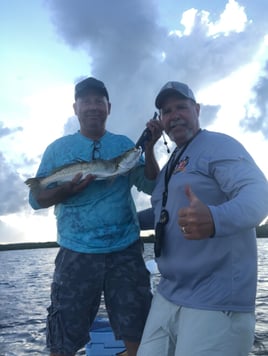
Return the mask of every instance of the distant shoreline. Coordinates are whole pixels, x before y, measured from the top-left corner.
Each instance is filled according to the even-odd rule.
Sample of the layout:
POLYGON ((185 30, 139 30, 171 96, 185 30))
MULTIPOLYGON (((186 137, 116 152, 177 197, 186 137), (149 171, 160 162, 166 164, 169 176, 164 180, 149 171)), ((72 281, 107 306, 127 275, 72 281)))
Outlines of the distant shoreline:
POLYGON ((60 246, 56 243, 58 242, 42 242, 34 243, 30 242, 27 242, 23 243, 16 243, 4 244, 0 244, 0 251, 15 250, 33 249, 42 248, 53 248, 58 247, 60 246))
MULTIPOLYGON (((44 248, 55 248, 60 246, 56 243, 58 242, 36 242, 38 243, 30 242, 26 242, 24 243, 16 243, 4 244, 0 244, 0 251, 15 250, 31 249, 44 248)), ((143 237, 143 235, 141 238, 144 243, 150 243, 154 242, 154 235, 150 235, 150 236, 143 237)))
MULTIPOLYGON (((0 253, 1 251, 14 250, 33 249, 42 248, 56 248, 60 246, 55 242, 36 242, 38 243, 30 242, 26 242, 24 243, 18 243, 0 244, 0 253)), ((257 234, 257 238, 268 238, 268 226, 266 223, 265 225, 259 226, 256 230, 257 234)), ((141 236, 142 241, 145 243, 153 243, 154 241, 154 234, 147 236, 141 236)))

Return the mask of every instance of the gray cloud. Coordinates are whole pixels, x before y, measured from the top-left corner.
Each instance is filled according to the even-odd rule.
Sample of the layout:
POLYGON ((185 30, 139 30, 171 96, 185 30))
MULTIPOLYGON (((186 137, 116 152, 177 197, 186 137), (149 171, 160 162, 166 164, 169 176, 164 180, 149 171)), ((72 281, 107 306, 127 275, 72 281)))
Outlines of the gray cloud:
MULTIPOLYGON (((159 25, 159 15, 156 1, 152 0, 119 0, 115 2, 102 0, 81 1, 65 0, 49 0, 47 4, 51 12, 51 16, 60 37, 73 47, 81 47, 88 53, 93 75, 105 81, 109 90, 112 103, 112 109, 111 116, 108 121, 108 127, 115 131, 128 134, 133 140, 137 139, 146 122, 154 114, 154 99, 161 86, 169 80, 178 80, 186 82, 196 91, 215 81, 223 78, 251 60, 258 49, 267 28, 264 21, 260 27, 257 20, 268 7, 268 3, 263 3, 264 8, 253 16, 244 31, 240 33, 232 32, 227 35, 220 33, 216 36, 208 36, 208 26, 204 20, 204 14, 200 9, 196 16, 192 32, 186 36, 168 35, 168 29, 159 25)), ((245 8, 250 5, 250 1, 243 1, 245 8)), ((182 14, 178 13, 178 23, 182 14)))
POLYGON ((27 205, 27 190, 24 184, 22 179, 16 171, 13 165, 9 164, 6 160, 3 154, 0 151, 0 184, 1 188, 0 193, 0 216, 4 215, 18 212, 24 209, 27 205))
POLYGON ((0 138, 6 136, 7 136, 14 133, 19 131, 23 131, 23 128, 19 126, 19 127, 12 128, 6 127, 5 127, 3 122, 0 122, 0 138))
POLYGON ((253 89, 253 97, 249 103, 246 108, 246 116, 242 119, 240 123, 243 128, 248 131, 258 132, 262 132, 265 138, 268 138, 268 62, 267 60, 264 70, 264 74, 259 79, 257 83, 253 89), (254 114, 251 114, 251 109, 254 108, 254 114))
MULTIPOLYGON (((89 63, 92 69, 92 75, 100 78, 107 84, 112 103, 112 111, 107 123, 109 129, 115 132, 124 133, 136 141, 140 135, 148 119, 152 117, 155 110, 154 103, 155 96, 163 84, 169 80, 178 80, 186 82, 196 91, 228 75, 253 58, 268 28, 264 15, 268 6, 265 0, 260 7, 248 0, 240 2, 251 15, 250 20, 244 32, 239 33, 233 32, 226 35, 209 36, 207 23, 203 19, 204 13, 199 9, 192 32, 186 36, 168 35, 169 29, 160 25, 159 9, 155 0, 119 0, 115 1, 97 0, 47 0, 46 2, 59 37, 73 48, 82 48, 88 53, 89 63)), ((0 181, 2 188, 0 194, 0 215, 18 212, 26 208, 28 191, 16 169, 21 167, 15 167, 0 152, 0 181)), ((248 115, 241 123, 245 129, 253 131, 261 130, 267 137, 267 90, 267 68, 254 90, 255 96, 252 103, 259 109, 259 115, 254 117, 248 115)), ((201 123, 203 127, 212 123, 219 110, 218 106, 203 105, 201 109, 201 123)), ((0 121, 0 138, 22 131, 22 127, 8 128, 0 121)), ((76 117, 70 117, 64 126, 64 135, 77 130, 78 126, 76 117)), ((165 147, 161 142, 157 148, 161 155, 165 154, 165 147)), ((24 157, 24 166, 34 166, 37 162, 29 161, 24 157)), ((78 68, 77 77, 91 75, 91 73, 80 73, 78 68)), ((183 14, 177 12, 178 24, 183 14)), ((214 14, 213 20, 218 21, 214 14)))
POLYGON ((200 122, 202 127, 205 127, 211 124, 215 119, 221 107, 219 106, 205 105, 201 105, 200 118, 200 122))

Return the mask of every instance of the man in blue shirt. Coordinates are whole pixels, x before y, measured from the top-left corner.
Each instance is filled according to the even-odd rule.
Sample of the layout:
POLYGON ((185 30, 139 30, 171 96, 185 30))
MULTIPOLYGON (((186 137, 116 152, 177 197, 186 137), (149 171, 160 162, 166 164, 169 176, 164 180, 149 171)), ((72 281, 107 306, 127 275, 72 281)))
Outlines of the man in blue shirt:
MULTIPOLYGON (((200 105, 196 102, 193 92, 186 84, 178 82, 168 82, 157 95, 155 104, 160 111, 160 115, 165 131, 176 144, 176 148, 169 161, 161 171, 151 198, 155 221, 155 254, 161 277, 146 324, 138 356, 246 356, 250 352, 254 338, 255 316, 254 317, 257 277, 257 252, 255 227, 268 215, 268 187, 267 180, 243 146, 234 139, 227 135, 200 129, 199 119, 200 105)), ((147 210, 141 214, 141 222, 151 212, 147 210)))
MULTIPOLYGON (((71 181, 44 189, 30 192, 30 204, 35 209, 47 208, 54 205, 60 249, 56 258, 51 294, 51 304, 48 309, 47 328, 47 343, 52 356, 73 355, 89 341, 89 329, 95 318, 100 304, 101 296, 103 291, 108 315, 116 338, 124 340, 129 356, 135 356, 140 341, 151 300, 149 274, 143 261, 139 235, 140 231, 135 207, 131 194, 131 188, 134 184, 138 190, 151 194, 155 184, 155 179, 159 171, 154 155, 153 148, 161 133, 160 123, 153 119, 148 125, 153 138, 145 145, 145 161, 141 158, 139 164, 128 173, 109 180, 94 180, 95 176, 89 175, 82 181, 80 172, 71 181)), ((82 160, 87 161, 98 158, 108 160, 118 156, 136 145, 124 135, 116 135, 106 130, 106 121, 111 109, 108 92, 103 82, 93 78, 88 78, 75 85, 75 96, 74 111, 78 118, 81 131, 58 139, 49 145, 45 151, 36 177, 46 177, 59 167, 82 160)))

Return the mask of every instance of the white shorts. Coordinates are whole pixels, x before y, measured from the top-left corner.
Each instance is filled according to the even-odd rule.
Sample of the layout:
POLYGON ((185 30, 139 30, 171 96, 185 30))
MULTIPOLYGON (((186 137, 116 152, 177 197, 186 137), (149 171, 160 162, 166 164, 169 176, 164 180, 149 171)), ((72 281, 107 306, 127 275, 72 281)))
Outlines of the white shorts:
POLYGON ((164 299, 157 291, 154 296, 150 312, 147 320, 142 339, 137 356, 247 356, 251 350, 254 340, 255 322, 255 312, 246 313, 236 312, 214 311, 195 309, 178 306, 164 299))

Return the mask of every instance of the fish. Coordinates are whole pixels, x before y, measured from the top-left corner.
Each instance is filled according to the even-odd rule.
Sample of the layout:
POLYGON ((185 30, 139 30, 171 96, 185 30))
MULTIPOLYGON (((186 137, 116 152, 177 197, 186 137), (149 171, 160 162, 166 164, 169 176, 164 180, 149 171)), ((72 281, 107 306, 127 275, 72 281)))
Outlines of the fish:
POLYGON ((121 175, 125 174, 135 167, 139 160, 142 153, 142 149, 134 147, 134 148, 128 150, 122 154, 114 158, 107 160, 102 159, 98 159, 90 161, 81 161, 65 165, 53 170, 51 174, 45 177, 39 177, 29 178, 24 182, 31 190, 36 191, 41 189, 45 189, 51 184, 55 184, 59 185, 65 182, 72 180, 77 173, 82 173, 81 181, 89 174, 94 175, 96 180, 103 180, 112 178, 121 175))

